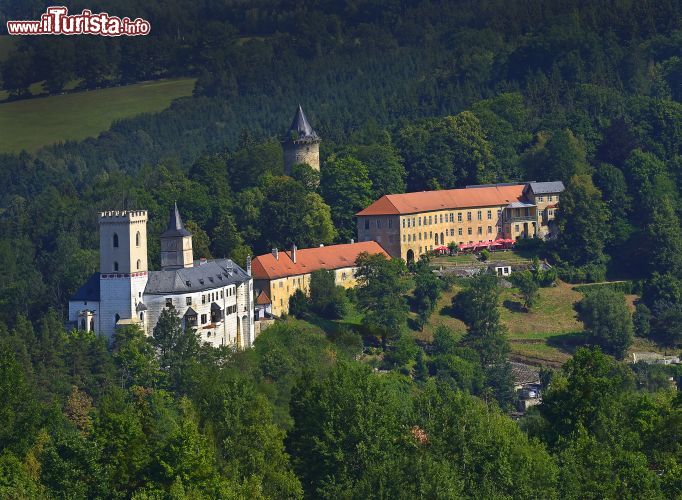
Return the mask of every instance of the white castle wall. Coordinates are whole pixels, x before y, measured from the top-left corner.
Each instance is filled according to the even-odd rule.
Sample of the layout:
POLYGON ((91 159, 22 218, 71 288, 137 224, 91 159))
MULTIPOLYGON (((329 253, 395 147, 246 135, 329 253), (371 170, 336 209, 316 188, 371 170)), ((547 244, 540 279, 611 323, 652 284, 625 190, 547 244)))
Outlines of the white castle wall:
POLYGON ((75 328, 80 329, 80 323, 79 312, 86 310, 90 310, 94 312, 95 329, 95 333, 99 334, 101 330, 100 319, 100 303, 96 301, 69 301, 68 310, 68 322, 76 322, 78 326, 75 328))
POLYGON ((121 319, 139 319, 136 310, 137 302, 142 300, 142 295, 147 282, 147 272, 130 276, 122 274, 101 274, 100 279, 100 333, 110 338, 114 335, 117 313, 121 319))
POLYGON ((169 298, 181 319, 190 307, 197 313, 198 319, 196 330, 201 340, 214 346, 229 345, 236 345, 238 330, 245 328, 237 325, 245 314, 248 319, 246 323, 246 332, 250 341, 246 343, 247 337, 243 337, 240 347, 247 347, 251 345, 254 338, 252 317, 253 313, 252 305, 253 299, 249 296, 252 286, 250 281, 240 285, 230 285, 187 294, 165 295, 144 295, 143 300, 147 308, 147 334, 151 335, 156 324, 162 312, 166 307, 166 302, 169 298), (201 322, 201 316, 206 315, 207 321, 210 325, 211 307, 212 302, 217 303, 223 311, 223 320, 213 328, 206 328, 207 324, 201 322), (229 314, 225 314, 226 309, 233 305, 237 305, 237 312, 229 314), (187 305, 187 297, 191 297, 191 305, 187 305), (210 300, 210 294, 214 294, 217 298, 210 300), (202 304, 202 296, 207 298, 202 304))

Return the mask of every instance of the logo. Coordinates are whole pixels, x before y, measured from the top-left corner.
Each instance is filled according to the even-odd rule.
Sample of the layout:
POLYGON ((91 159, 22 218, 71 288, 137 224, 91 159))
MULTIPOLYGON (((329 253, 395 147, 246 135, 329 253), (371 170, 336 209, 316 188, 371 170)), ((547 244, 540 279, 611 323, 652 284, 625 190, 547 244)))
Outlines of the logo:
POLYGON ((112 16, 105 12, 94 14, 86 8, 79 14, 69 15, 67 7, 63 6, 50 6, 41 16, 40 20, 25 20, 7 21, 7 30, 10 35, 81 35, 120 36, 141 36, 148 35, 152 29, 149 21, 139 18, 132 20, 128 17, 120 18, 116 16, 112 16))

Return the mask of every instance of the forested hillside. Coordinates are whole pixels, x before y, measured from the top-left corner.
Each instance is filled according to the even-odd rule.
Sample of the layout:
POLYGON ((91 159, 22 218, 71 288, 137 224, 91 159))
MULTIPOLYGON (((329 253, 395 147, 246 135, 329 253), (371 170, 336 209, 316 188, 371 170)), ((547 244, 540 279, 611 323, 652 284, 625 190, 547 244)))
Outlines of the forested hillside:
MULTIPOLYGON (((97 210, 129 208, 149 209, 149 263, 159 265, 159 239, 169 206, 176 200, 194 237, 195 257, 231 257, 242 264, 249 255, 296 243, 300 248, 356 238, 352 215, 382 194, 506 181, 563 180, 558 240, 532 243, 532 253, 551 262, 561 278, 574 283, 629 278, 640 296, 634 317, 636 334, 673 349, 682 343, 682 32, 680 1, 566 1, 542 0, 293 2, 284 0, 133 2, 118 0, 70 5, 151 20, 149 38, 29 37, 19 40, 0 67, 1 84, 15 99, 27 98, 30 84, 43 81, 47 92, 60 93, 68 82, 90 89, 172 76, 198 77, 193 96, 175 101, 168 110, 119 121, 99 137, 0 158, 0 497, 271 498, 297 497, 410 498, 502 497, 543 498, 675 498, 681 494, 680 395, 668 385, 669 371, 627 366, 596 350, 579 350, 560 372, 546 376, 544 404, 518 426, 500 411, 510 401, 504 329, 476 332, 471 317, 462 343, 444 333, 430 345, 417 347, 401 336, 392 372, 378 376, 357 360, 359 336, 351 332, 321 332, 304 322, 290 321, 266 331, 250 352, 234 353, 203 349, 192 335, 181 335, 171 314, 150 340, 133 330, 120 330, 112 346, 93 336, 62 329, 67 299, 98 266, 97 210), (301 165, 285 178, 281 140, 299 102, 322 139, 321 174, 301 165)), ((0 2, 0 21, 38 18, 47 2, 0 2)), ((415 300, 428 301, 432 274, 412 268, 415 300)), ((599 305, 586 300, 584 315, 599 334, 599 305)), ((486 298, 493 320, 498 296, 486 298)))

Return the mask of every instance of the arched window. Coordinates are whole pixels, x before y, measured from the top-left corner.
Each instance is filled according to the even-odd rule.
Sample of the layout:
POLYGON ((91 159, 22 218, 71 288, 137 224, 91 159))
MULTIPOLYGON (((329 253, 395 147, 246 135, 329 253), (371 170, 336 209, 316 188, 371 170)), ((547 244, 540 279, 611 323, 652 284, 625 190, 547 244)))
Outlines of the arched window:
POLYGON ((135 238, 136 244, 136 246, 140 247, 140 234, 139 230, 136 234, 136 240, 135 238))
POLYGON ((141 266, 141 261, 139 258, 137 261, 137 270, 139 270, 141 266))
POLYGON ((114 248, 118 248, 119 246, 119 239, 117 233, 114 233, 113 238, 113 246, 114 248))
POLYGON ((117 263, 115 260, 114 265, 114 271, 118 271, 119 269, 118 261, 117 263))

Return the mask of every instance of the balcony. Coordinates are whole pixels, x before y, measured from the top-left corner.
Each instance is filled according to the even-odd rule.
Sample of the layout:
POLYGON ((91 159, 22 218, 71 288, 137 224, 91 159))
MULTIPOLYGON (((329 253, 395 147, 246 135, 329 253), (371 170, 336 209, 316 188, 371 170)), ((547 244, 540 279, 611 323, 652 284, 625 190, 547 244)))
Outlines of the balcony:
POLYGON ((535 216, 531 215, 521 215, 517 216, 505 216, 504 222, 511 222, 513 223, 518 222, 536 222, 537 220, 535 216))

